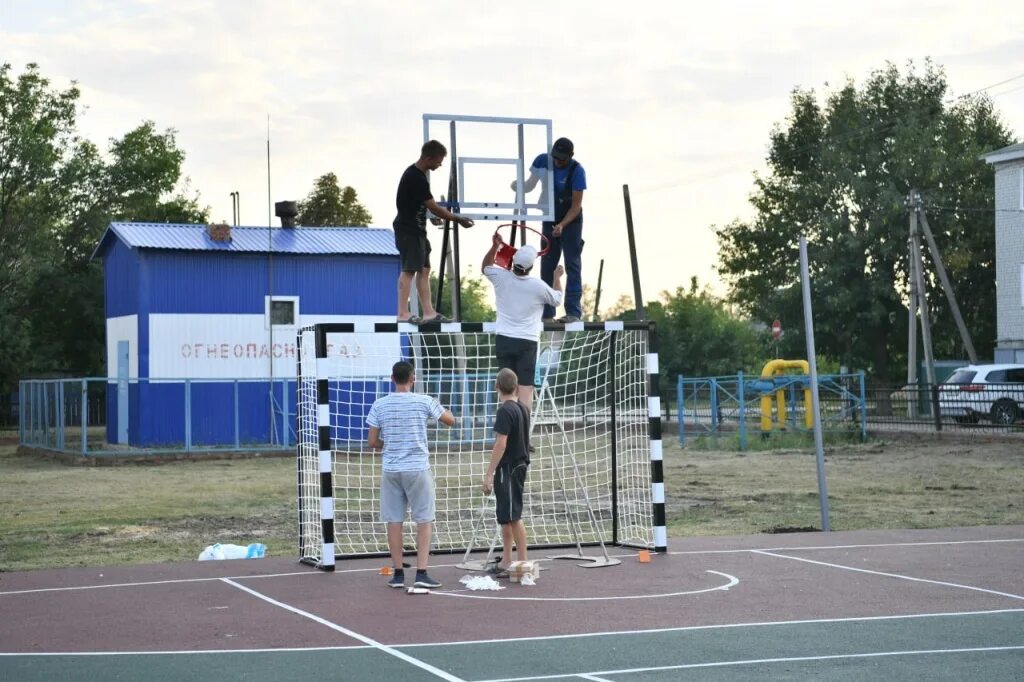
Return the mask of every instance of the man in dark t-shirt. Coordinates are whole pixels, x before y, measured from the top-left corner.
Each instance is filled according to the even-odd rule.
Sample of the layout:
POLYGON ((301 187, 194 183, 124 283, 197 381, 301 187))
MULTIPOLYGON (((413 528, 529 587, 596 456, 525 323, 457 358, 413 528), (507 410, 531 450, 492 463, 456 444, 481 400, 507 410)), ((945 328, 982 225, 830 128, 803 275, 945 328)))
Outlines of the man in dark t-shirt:
POLYGON ((447 154, 446 148, 439 141, 431 140, 423 145, 420 159, 406 169, 399 183, 396 196, 397 215, 393 222, 396 247, 400 253, 401 271, 398 282, 397 321, 414 323, 436 321, 451 321, 437 313, 433 307, 429 283, 431 247, 426 232, 426 210, 441 218, 453 221, 464 227, 471 227, 474 221, 454 214, 437 205, 431 194, 427 172, 440 168, 447 154), (408 309, 409 297, 414 278, 423 314, 421 318, 412 315, 408 309))
POLYGON ((527 561, 527 538, 525 525, 522 520, 523 493, 529 462, 529 412, 517 399, 518 383, 516 373, 508 367, 499 371, 496 382, 499 404, 494 426, 495 440, 489 465, 482 484, 483 494, 488 495, 494 490, 496 501, 496 517, 501 529, 503 541, 502 559, 494 573, 499 576, 507 576, 507 570, 512 560, 512 545, 515 544, 518 561, 527 561))

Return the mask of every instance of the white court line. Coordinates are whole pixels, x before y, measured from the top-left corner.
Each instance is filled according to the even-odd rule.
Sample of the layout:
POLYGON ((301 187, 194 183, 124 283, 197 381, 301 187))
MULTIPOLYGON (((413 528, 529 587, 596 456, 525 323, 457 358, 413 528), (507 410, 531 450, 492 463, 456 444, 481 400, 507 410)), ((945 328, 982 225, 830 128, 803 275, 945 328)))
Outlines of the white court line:
POLYGON ((740 628, 797 625, 896 620, 906 620, 924 618, 953 617, 1015 613, 1024 613, 1024 608, 976 611, 854 617, 753 622, 749 623, 735 623, 636 630, 625 630, 509 638, 403 644, 400 648, 429 647, 438 647, 467 645, 512 643, 530 641, 541 641, 627 635, 639 635, 740 628))
POLYGON ((613 682, 605 678, 598 677, 592 674, 580 674, 575 676, 586 680, 590 680, 592 682, 613 682))
POLYGON ((722 576, 728 580, 727 584, 704 589, 655 594, 610 596, 588 597, 504 597, 495 595, 468 593, 464 591, 431 591, 432 596, 442 596, 475 599, 485 599, 499 601, 535 601, 552 602, 585 601, 634 600, 641 599, 663 598, 699 594, 717 591, 726 591, 740 583, 739 579, 731 575, 713 570, 708 570, 704 572, 722 576))
POLYGON ((237 649, 180 650, 106 651, 64 652, 0 652, 0 657, 32 657, 39 656, 43 657, 108 656, 150 656, 173 655, 188 655, 274 653, 296 653, 326 651, 353 650, 372 649, 370 645, 351 645, 349 646, 317 647, 294 647, 272 648, 237 649))
MULTIPOLYGON (((1006 539, 992 539, 949 541, 936 541, 877 543, 834 545, 784 546, 777 547, 707 550, 694 550, 672 551, 667 553, 673 555, 710 554, 724 554, 741 553, 755 551, 782 551, 851 549, 893 547, 980 544, 1011 543, 1024 542, 1024 538, 1008 538, 1006 539)), ((634 554, 618 556, 634 556, 634 554)))
POLYGON ((925 583, 976 591, 1020 600, 1024 600, 1024 596, 1020 595, 950 582, 933 580, 848 566, 844 565, 779 554, 762 550, 751 550, 757 554, 829 567, 869 574, 900 579, 909 581, 925 583))
MULTIPOLYGON (((947 654, 1024 650, 1024 645, 1020 646, 985 647, 950 649, 896 651, 798 657, 789 657, 720 661, 704 663, 599 671, 586 673, 590 675, 615 675, 650 672, 764 664, 819 661, 922 655, 947 654)), ((526 682, 532 680, 557 679, 582 675, 578 673, 508 678, 496 678, 476 682, 526 682)))
POLYGON ((315 615, 279 601, 238 583, 225 577, 222 581, 266 602, 311 620, 364 643, 384 653, 388 654, 449 682, 465 682, 464 680, 380 642, 315 615))
MULTIPOLYGON (((888 543, 866 544, 806 546, 785 546, 765 548, 754 548, 711 550, 688 550, 667 552, 670 555, 732 554, 754 552, 824 550, 837 549, 853 549, 883 547, 896 547, 1007 543, 1024 542, 1024 538, 1018 539, 998 539, 888 543)), ((221 581, 223 577, 210 577, 206 578, 189 578, 93 585, 0 591, 0 596, 46 592, 57 592, 171 584, 221 581)), ((302 571, 279 573, 226 576, 231 579, 244 580, 296 576, 330 575, 331 574, 311 567, 308 571, 302 571)), ((336 569, 335 574, 348 573, 379 572, 379 567, 336 569)), ((636 557, 636 552, 608 555, 616 558, 636 557)), ((439 568, 457 567, 457 562, 448 564, 435 564, 439 568)))
MULTIPOLYGON (((437 647, 496 644, 612 636, 657 634, 755 627, 902 620, 945 617, 976 616, 1024 613, 1024 608, 1015 609, 878 616, 869 616, 823 619, 813 619, 724 624, 638 630, 628 630, 477 640, 400 644, 395 647, 403 649, 422 647, 437 647)), ((185 655, 230 653, 234 654, 321 651, 374 648, 368 644, 330 647, 284 647, 280 648, 149 651, 39 652, 0 652, 0 657, 45 656, 122 656, 145 655, 185 655)))

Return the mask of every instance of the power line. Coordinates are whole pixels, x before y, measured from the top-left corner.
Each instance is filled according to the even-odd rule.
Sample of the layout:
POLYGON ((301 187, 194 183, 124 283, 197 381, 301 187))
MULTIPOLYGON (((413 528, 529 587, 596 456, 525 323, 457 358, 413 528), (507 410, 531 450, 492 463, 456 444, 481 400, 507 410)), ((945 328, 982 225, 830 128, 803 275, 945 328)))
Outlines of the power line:
POLYGON ((927 204, 926 209, 949 212, 974 212, 997 213, 1024 213, 1024 209, 1007 209, 997 208, 975 207, 954 207, 931 204, 927 204))

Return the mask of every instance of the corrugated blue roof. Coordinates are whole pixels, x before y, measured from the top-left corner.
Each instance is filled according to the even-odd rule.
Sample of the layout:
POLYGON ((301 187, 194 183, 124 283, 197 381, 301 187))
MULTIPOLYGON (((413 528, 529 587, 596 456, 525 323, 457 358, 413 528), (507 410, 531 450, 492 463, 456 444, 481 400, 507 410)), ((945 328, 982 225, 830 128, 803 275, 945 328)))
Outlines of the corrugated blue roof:
POLYGON ((312 254, 337 254, 398 256, 392 231, 387 229, 362 227, 302 227, 290 229, 259 227, 231 227, 231 242, 215 242, 208 237, 206 225, 151 223, 117 223, 110 224, 93 253, 92 258, 102 257, 109 243, 115 236, 131 248, 242 252, 312 254))

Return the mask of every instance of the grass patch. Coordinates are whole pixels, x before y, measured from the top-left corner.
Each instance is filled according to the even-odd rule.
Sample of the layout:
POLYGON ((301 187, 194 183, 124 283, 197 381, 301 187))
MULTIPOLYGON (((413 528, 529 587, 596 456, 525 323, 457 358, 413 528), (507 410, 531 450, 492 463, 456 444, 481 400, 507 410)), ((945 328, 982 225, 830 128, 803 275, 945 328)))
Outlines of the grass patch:
MULTIPOLYGON (((297 540, 295 463, 290 457, 192 461, 102 467, 70 466, 36 456, 18 454, 14 443, 0 443, 0 570, 194 560, 206 544, 264 542, 272 556, 296 556, 297 540)), ((837 530, 1024 524, 1024 443, 1012 440, 957 441, 922 438, 827 446, 826 456, 832 527, 837 530)), ((673 535, 729 535, 806 530, 820 527, 814 448, 746 452, 680 449, 676 438, 664 439, 664 460, 669 529, 673 535)))
MULTIPOLYGON (((1024 443, 1012 440, 958 441, 918 438, 833 445, 825 447, 831 525, 834 530, 885 528, 920 528, 1024 523, 1024 443)), ((734 535, 821 527, 814 449, 749 451, 745 452, 680 448, 676 439, 665 440, 665 474, 669 532, 685 535, 734 535)))
POLYGON ((288 458, 262 458, 101 467, 70 466, 35 456, 18 454, 14 444, 0 444, 0 571, 42 568, 193 560, 206 545, 216 542, 243 544, 256 541, 266 543, 270 555, 283 556, 296 554, 296 520, 295 461, 288 458))

